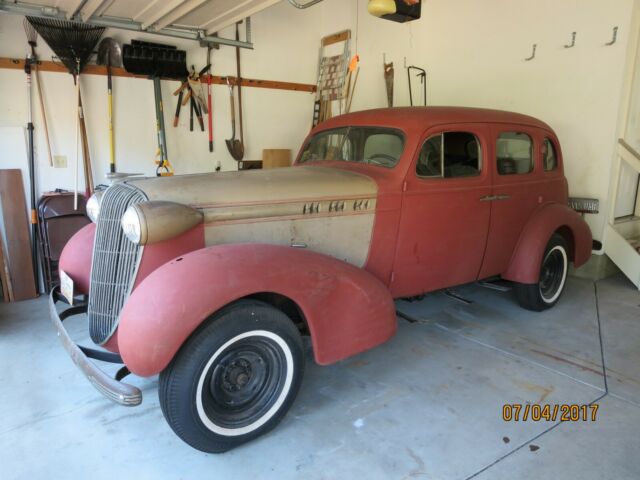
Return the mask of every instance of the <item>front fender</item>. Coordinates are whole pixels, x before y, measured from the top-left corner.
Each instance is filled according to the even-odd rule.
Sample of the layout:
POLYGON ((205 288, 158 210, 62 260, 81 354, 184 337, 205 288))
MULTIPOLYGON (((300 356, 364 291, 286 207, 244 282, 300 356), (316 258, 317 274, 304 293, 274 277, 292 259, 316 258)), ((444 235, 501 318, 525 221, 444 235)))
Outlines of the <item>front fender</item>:
POLYGON ((89 294, 92 257, 96 228, 95 223, 90 223, 82 228, 71 237, 65 246, 61 254, 59 262, 59 270, 62 270, 70 276, 74 281, 74 288, 78 293, 85 294, 89 294))
POLYGON ((557 203, 550 203, 539 208, 525 226, 521 234, 506 272, 501 276, 505 279, 526 284, 533 284, 539 281, 540 268, 547 243, 554 232, 559 231, 564 235, 570 245, 572 252, 572 258, 575 268, 582 265, 591 257, 592 243, 592 237, 590 229, 582 217, 568 206, 557 203), (566 238, 568 232, 570 238, 566 238))
POLYGON ((311 251, 281 246, 261 244, 232 244, 214 246, 195 251, 175 259, 152 272, 133 292, 121 312, 118 336, 120 354, 131 372, 143 376, 149 376, 160 372, 167 366, 184 342, 199 325, 211 315, 229 303, 253 294, 267 292, 283 295, 297 303, 306 319, 311 336, 315 359, 320 364, 329 364, 376 346, 390 338, 397 329, 394 303, 386 286, 370 273, 334 258, 311 251))

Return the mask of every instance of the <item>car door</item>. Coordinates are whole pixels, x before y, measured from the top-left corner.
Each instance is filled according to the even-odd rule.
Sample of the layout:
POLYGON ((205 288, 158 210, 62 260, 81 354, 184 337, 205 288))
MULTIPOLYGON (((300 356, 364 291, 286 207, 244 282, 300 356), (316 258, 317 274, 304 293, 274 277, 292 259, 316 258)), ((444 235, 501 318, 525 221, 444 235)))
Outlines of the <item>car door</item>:
POLYGON ((533 212, 544 201, 541 192, 546 181, 541 171, 540 148, 541 135, 537 128, 505 124, 492 127, 492 140, 495 156, 492 162, 492 177, 493 185, 491 207, 491 218, 486 253, 479 278, 486 278, 504 273, 511 258, 523 228, 533 212))
POLYGON ((487 236, 491 204, 485 199, 491 195, 491 176, 485 160, 490 157, 489 128, 482 124, 455 124, 429 129, 424 135, 407 173, 403 189, 402 209, 391 286, 394 296, 410 296, 476 280, 481 267, 487 236))

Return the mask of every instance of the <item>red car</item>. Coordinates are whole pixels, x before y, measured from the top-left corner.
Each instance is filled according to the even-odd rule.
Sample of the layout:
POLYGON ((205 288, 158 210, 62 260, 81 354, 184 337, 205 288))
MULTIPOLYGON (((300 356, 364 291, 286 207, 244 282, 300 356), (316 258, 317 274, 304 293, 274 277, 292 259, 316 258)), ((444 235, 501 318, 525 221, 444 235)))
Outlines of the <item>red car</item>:
POLYGON ((567 206, 568 195, 560 145, 551 127, 540 121, 520 114, 478 109, 433 107, 371 110, 334 118, 313 129, 291 168, 129 180, 91 198, 87 207, 94 222, 71 239, 60 258, 62 285, 51 293, 51 316, 66 349, 91 382, 106 396, 126 406, 141 403, 141 390, 120 380, 130 372, 142 376, 160 375, 159 399, 165 418, 179 437, 200 451, 221 452, 259 436, 275 426, 295 400, 305 366, 301 335, 310 335, 315 361, 325 366, 386 342, 397 329, 393 300, 496 276, 513 283, 518 301, 526 309, 541 310, 554 306, 562 293, 570 261, 580 267, 591 256, 591 232, 581 217, 567 206), (70 315, 87 312, 90 336, 102 351, 73 344, 60 321, 70 315), (108 377, 89 358, 124 363, 116 379, 108 377), (88 300, 59 313, 55 303, 59 300, 77 301, 88 296, 88 300))

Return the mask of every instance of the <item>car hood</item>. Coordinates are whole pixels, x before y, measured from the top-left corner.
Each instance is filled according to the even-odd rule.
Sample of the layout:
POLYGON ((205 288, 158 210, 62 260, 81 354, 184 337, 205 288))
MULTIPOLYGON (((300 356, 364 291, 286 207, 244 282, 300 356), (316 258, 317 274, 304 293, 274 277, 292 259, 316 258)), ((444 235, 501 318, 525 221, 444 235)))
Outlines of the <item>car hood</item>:
POLYGON ((159 200, 175 202, 202 208, 236 204, 268 204, 299 201, 342 199, 375 196, 377 192, 377 185, 372 179, 362 174, 330 167, 308 166, 297 166, 276 169, 224 172, 128 180, 127 183, 138 188, 144 192, 150 201, 159 200))

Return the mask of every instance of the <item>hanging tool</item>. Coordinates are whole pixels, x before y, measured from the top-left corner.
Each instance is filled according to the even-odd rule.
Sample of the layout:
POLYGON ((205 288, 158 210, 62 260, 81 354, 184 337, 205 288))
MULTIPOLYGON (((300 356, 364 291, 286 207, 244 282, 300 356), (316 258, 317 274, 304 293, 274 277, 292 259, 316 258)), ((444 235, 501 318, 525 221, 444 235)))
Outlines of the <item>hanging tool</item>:
MULTIPOLYGON (((241 158, 233 157, 240 162, 244 156, 244 144, 243 121, 242 94, 241 86, 242 78, 241 73, 240 52, 240 48, 236 47, 237 86, 238 92, 238 106, 239 120, 240 138, 241 150, 237 151, 241 158)), ((235 37, 236 41, 240 41, 239 32, 239 26, 241 22, 237 22, 235 26, 235 37)))
POLYGON ((356 71, 354 80, 350 95, 349 94, 347 106, 345 113, 350 113, 351 109, 352 102, 356 87, 360 69, 360 67, 358 67, 356 71))
POLYGON ((180 112, 182 105, 184 90, 183 88, 180 88, 178 92, 178 98, 175 115, 174 117, 173 126, 177 128, 179 121, 180 112))
POLYGON ((25 17, 23 24, 28 42, 31 48, 31 67, 35 74, 35 82, 37 86, 40 107, 46 142, 49 161, 49 165, 53 167, 53 159, 46 112, 41 84, 41 79, 38 64, 39 64, 35 50, 37 43, 37 38, 38 34, 34 27, 29 22, 25 17))
MULTIPOLYGON (((190 101, 192 97, 196 100, 196 107, 195 112, 200 114, 201 119, 203 114, 208 112, 206 106, 207 102, 203 93, 199 79, 211 68, 209 63, 196 74, 195 69, 192 65, 192 72, 187 78, 183 80, 179 88, 173 92, 173 96, 178 95, 178 104, 176 108, 176 112, 174 118, 174 127, 178 126, 181 107, 186 105, 186 103, 190 101), (186 95, 183 93, 186 91, 186 95)), ((203 120, 200 120, 201 129, 204 131, 204 125, 203 120)))
POLYGON ((193 109, 195 113, 198 123, 202 132, 206 131, 205 130, 203 116, 201 108, 199 104, 198 103, 197 96, 193 94, 192 93, 191 100, 193 105, 193 109))
MULTIPOLYGON (((208 117, 208 127, 209 149, 210 153, 214 151, 213 132, 213 108, 212 99, 211 76, 211 72, 207 77, 207 95, 208 117)), ((208 44, 207 53, 207 64, 211 67, 211 54, 212 46, 208 44)))
POLYGON ((383 62, 384 75, 386 90, 388 107, 393 107, 394 81, 394 66, 393 62, 386 63, 386 58, 383 62))
POLYGON ((230 113, 232 129, 232 135, 230 139, 225 140, 228 149, 232 157, 237 161, 241 161, 244 155, 244 147, 241 141, 235 138, 236 133, 235 120, 235 107, 233 86, 230 81, 228 76, 226 80, 230 93, 230 113))
POLYGON ((109 165, 109 173, 115 173, 116 169, 114 133, 113 115, 112 76, 112 67, 120 67, 122 64, 122 55, 121 48, 118 42, 109 37, 103 38, 98 47, 97 64, 106 66, 107 74, 108 111, 109 133, 110 160, 109 165))
POLYGON ((160 78, 185 79, 189 75, 186 66, 186 52, 178 49, 174 46, 133 40, 131 44, 124 44, 122 54, 123 65, 128 72, 150 76, 153 80, 156 117, 158 147, 156 165, 156 176, 168 176, 173 175, 174 171, 172 166, 168 159, 161 87, 160 78))
POLYGON ((194 128, 194 101, 192 97, 190 99, 190 124, 189 122, 190 127, 189 127, 191 132, 193 132, 194 128))
POLYGON ((423 87, 423 102, 425 107, 427 104, 427 93, 426 78, 427 74, 425 70, 419 67, 413 66, 409 66, 407 69, 408 81, 410 101, 410 105, 413 106, 412 84, 411 77, 411 70, 416 70, 419 72, 415 75, 420 78, 421 83, 423 87))
POLYGON ((155 162, 157 166, 156 171, 156 176, 169 176, 173 175, 174 171, 172 166, 168 159, 166 140, 166 133, 165 128, 160 77, 156 75, 152 79, 153 81, 156 119, 158 146, 156 157, 160 158, 155 162))
POLYGON ((82 156, 85 161, 83 163, 85 183, 85 194, 86 198, 90 198, 94 191, 94 186, 90 155, 90 151, 86 126, 85 117, 82 101, 81 92, 79 94, 79 103, 78 107, 79 115, 79 132, 82 152, 82 156))
MULTIPOLYGON (((80 75, 100 38, 106 28, 51 18, 26 17, 29 22, 41 36, 62 62, 73 76, 76 87, 76 100, 74 106, 77 111, 76 134, 76 150, 74 208, 78 208, 78 173, 80 160, 78 150, 80 139, 80 75)), ((91 180, 85 177, 85 184, 89 184, 91 180)))
MULTIPOLYGON (((24 63, 24 70, 26 75, 26 79, 28 99, 27 130, 28 142, 28 151, 29 161, 28 165, 30 190, 31 224, 31 243, 33 275, 34 275, 36 292, 39 292, 39 287, 37 263, 38 259, 37 234, 36 195, 35 188, 35 159, 34 136, 34 128, 32 116, 32 106, 33 102, 32 95, 32 66, 37 61, 32 53, 28 53, 24 63)), ((26 37, 30 38, 28 32, 26 37)))

